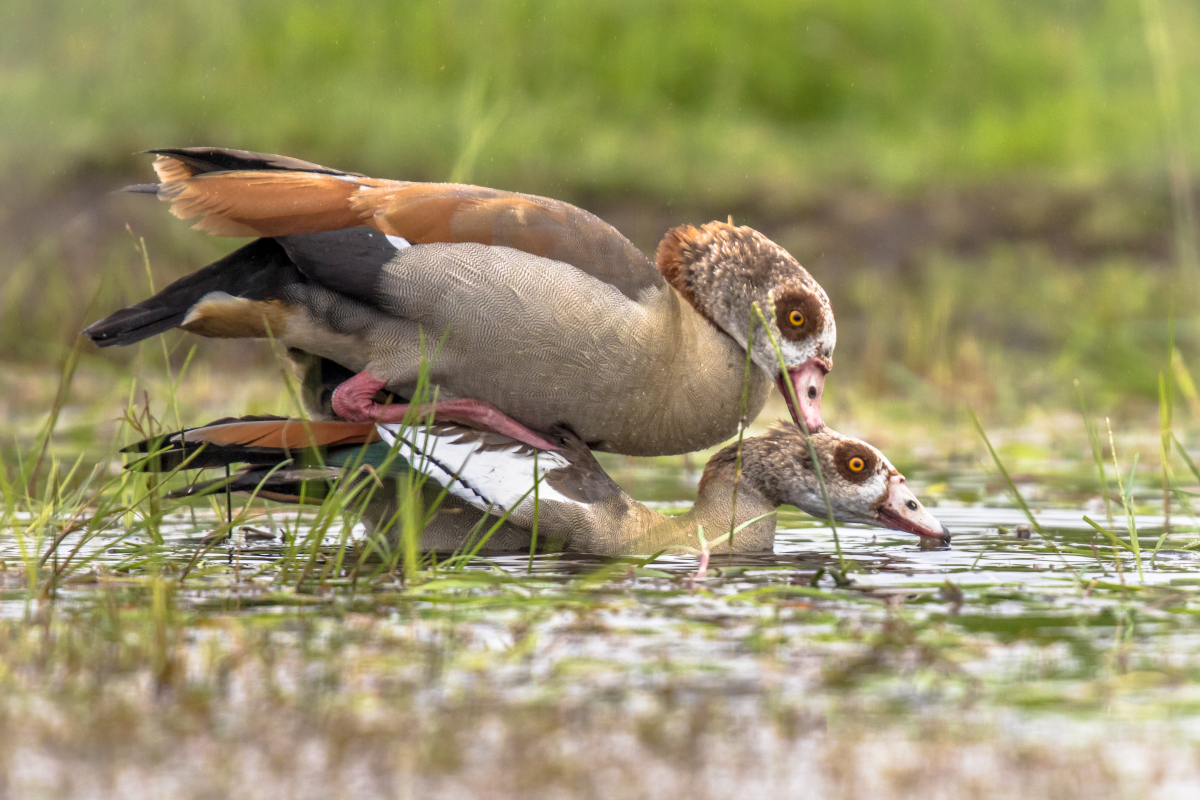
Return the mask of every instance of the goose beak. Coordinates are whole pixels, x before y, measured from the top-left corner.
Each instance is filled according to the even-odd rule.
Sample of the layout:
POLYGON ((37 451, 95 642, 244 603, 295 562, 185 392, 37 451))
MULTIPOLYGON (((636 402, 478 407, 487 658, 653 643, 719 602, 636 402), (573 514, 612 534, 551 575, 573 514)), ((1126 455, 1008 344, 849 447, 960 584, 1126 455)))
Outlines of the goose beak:
POLYGON ((949 544, 951 540, 951 532, 923 507, 906 484, 903 476, 896 474, 890 479, 888 493, 877 511, 877 524, 888 529, 904 531, 926 538, 938 540, 944 544, 949 544))
POLYGON ((799 407, 794 406, 783 374, 777 378, 777 383, 796 425, 805 429, 810 433, 818 432, 824 425, 821 413, 821 406, 825 377, 831 366, 828 360, 823 358, 811 358, 802 365, 788 370, 785 378, 792 384, 799 407))

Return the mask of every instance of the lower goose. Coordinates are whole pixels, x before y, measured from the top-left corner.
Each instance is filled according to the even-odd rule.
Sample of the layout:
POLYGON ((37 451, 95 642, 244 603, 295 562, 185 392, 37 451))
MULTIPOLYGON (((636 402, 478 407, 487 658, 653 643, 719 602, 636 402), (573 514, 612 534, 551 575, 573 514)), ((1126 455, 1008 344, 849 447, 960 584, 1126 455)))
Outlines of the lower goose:
POLYGON ((811 436, 812 450, 797 427, 787 422, 742 444, 739 482, 737 445, 726 446, 708 460, 693 509, 677 516, 664 516, 633 499, 610 478, 581 439, 565 431, 554 432, 556 450, 543 452, 497 432, 452 421, 415 426, 257 417, 225 420, 131 446, 129 450, 152 455, 130 465, 135 468, 190 469, 246 464, 233 478, 202 482, 175 493, 184 496, 220 491, 255 492, 262 498, 296 502, 324 499, 339 481, 379 478, 362 516, 371 530, 393 532, 400 478, 425 476, 424 499, 437 509, 422 533, 421 549, 447 551, 464 548, 473 532, 489 529, 505 513, 509 519, 486 541, 485 551, 529 550, 535 517, 534 483, 537 487, 537 537, 543 549, 609 554, 650 553, 675 546, 700 547, 699 528, 712 540, 733 528, 741 529, 712 552, 760 552, 772 549, 776 527, 774 511, 786 503, 822 519, 829 515, 811 455, 816 454, 834 520, 899 530, 948 543, 951 533, 918 501, 903 477, 875 447, 826 428, 811 436))

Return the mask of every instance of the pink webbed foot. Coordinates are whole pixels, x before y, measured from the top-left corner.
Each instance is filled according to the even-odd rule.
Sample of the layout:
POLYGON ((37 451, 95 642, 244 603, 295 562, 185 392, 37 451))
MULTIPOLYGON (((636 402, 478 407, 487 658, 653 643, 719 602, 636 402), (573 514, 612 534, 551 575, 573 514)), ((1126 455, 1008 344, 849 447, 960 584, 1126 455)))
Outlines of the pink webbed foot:
MULTIPOLYGON (((468 421, 541 450, 558 451, 558 445, 506 415, 490 403, 471 399, 454 399, 419 405, 416 410, 418 415, 427 415, 432 411, 435 419, 454 422, 468 421)), ((333 411, 342 419, 354 422, 401 423, 412 407, 412 404, 384 405, 373 401, 374 394, 386 386, 386 382, 368 372, 364 371, 337 386, 332 398, 333 411)))

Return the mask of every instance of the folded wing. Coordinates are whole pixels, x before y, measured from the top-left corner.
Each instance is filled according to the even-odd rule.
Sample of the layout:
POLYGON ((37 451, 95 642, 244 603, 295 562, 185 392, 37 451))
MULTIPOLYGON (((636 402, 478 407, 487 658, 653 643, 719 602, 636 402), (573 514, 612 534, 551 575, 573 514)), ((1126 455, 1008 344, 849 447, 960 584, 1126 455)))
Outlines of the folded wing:
MULTIPOLYGON (((471 242, 512 248, 566 263, 614 286, 633 300, 645 287, 665 288, 664 280, 649 259, 614 228, 588 212, 561 201, 476 186, 380 180, 283 157, 215 148, 156 150, 155 168, 160 180, 155 192, 180 219, 197 219, 194 227, 217 235, 274 237, 337 230, 364 225, 410 244, 471 242)), ((144 192, 148 187, 130 187, 144 192)))

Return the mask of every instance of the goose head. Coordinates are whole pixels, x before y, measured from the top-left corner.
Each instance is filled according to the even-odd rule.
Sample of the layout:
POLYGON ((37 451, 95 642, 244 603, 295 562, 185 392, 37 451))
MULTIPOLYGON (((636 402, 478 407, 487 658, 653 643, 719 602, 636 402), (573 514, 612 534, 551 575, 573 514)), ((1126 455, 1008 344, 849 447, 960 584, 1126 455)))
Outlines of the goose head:
MULTIPOLYGON (((858 523, 916 534, 921 537, 949 543, 952 534, 920 502, 907 485, 904 477, 879 450, 864 442, 825 428, 811 436, 812 448, 818 460, 835 521, 843 523, 858 523)), ((742 460, 744 485, 758 492, 772 505, 792 505, 818 518, 826 518, 828 513, 813 463, 812 454, 803 433, 793 425, 783 423, 766 434, 744 440, 742 460)), ((713 457, 706 469, 705 480, 709 479, 711 470, 726 464, 730 467, 728 479, 732 479, 732 465, 736 455, 736 445, 731 445, 713 457)))
POLYGON ((755 364, 774 380, 784 397, 795 424, 815 433, 822 428, 821 403, 826 372, 832 368, 832 356, 836 341, 836 328, 830 302, 824 290, 791 254, 756 230, 720 222, 711 222, 700 227, 684 226, 670 230, 659 245, 656 258, 657 267, 671 285, 704 316, 749 351, 755 364), (752 323, 752 305, 757 302, 769 329, 765 332, 757 316, 752 323), (771 339, 780 343, 784 364, 782 371, 771 339), (793 404, 788 384, 794 389, 797 402, 793 404))

